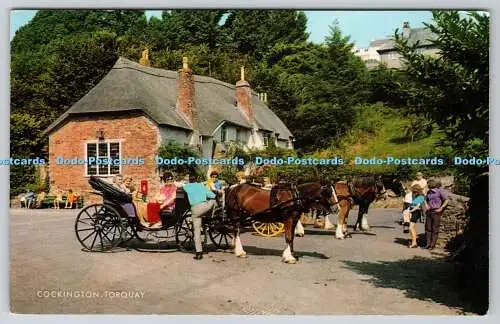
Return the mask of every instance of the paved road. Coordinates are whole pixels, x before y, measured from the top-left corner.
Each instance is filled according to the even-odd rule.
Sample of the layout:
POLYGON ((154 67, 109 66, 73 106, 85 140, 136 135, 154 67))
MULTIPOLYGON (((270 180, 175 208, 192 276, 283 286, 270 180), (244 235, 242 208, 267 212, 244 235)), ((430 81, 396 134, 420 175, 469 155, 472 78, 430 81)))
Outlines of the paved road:
MULTIPOLYGON (((400 226, 395 223, 399 212, 394 209, 375 209, 370 211, 371 234, 355 234, 349 239, 341 241, 335 239, 333 233, 306 228, 306 237, 296 239, 296 249, 300 259, 296 265, 283 264, 280 258, 284 244, 284 238, 265 238, 247 233, 242 236, 243 245, 249 255, 249 259, 238 259, 229 253, 212 251, 200 262, 194 261, 190 254, 166 250, 160 253, 121 249, 111 253, 84 253, 74 235, 75 210, 11 210, 11 311, 15 313, 64 313, 81 314, 85 313, 154 314, 302 314, 332 315, 353 314, 462 314, 461 302, 451 287, 448 263, 441 261, 439 251, 434 253, 421 249, 408 249, 400 226)), ((350 223, 355 221, 352 213, 350 223)), ((418 224, 420 233, 423 226, 418 224)))

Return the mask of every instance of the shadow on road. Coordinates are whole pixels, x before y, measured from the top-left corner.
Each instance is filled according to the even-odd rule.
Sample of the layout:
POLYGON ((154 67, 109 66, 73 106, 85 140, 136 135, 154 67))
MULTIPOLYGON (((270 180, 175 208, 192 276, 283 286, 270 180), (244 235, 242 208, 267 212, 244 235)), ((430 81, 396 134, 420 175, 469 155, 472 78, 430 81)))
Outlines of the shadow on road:
MULTIPOLYGON (((247 254, 254 255, 279 256, 281 257, 283 253, 283 250, 264 248, 253 246, 247 246, 245 245, 244 247, 247 254)), ((298 258, 306 256, 307 257, 323 259, 328 259, 330 258, 321 253, 315 252, 311 252, 295 251, 295 256, 298 258)))
POLYGON ((433 302, 457 309, 464 313, 469 313, 473 311, 469 303, 464 302, 459 295, 454 277, 454 271, 453 264, 445 262, 443 259, 435 259, 420 257, 417 256, 412 259, 394 261, 362 262, 343 260, 344 265, 343 267, 363 275, 371 276, 372 278, 363 280, 372 284, 377 287, 386 288, 393 288, 405 291, 406 297, 433 302))
MULTIPOLYGON (((424 247, 426 244, 426 239, 425 234, 419 234, 417 237, 417 245, 420 247, 424 247)), ((409 239, 409 237, 405 238, 397 237, 399 238, 395 238, 393 242, 398 244, 408 246, 410 242, 409 239)), ((407 235, 409 235, 408 233, 407 235)))

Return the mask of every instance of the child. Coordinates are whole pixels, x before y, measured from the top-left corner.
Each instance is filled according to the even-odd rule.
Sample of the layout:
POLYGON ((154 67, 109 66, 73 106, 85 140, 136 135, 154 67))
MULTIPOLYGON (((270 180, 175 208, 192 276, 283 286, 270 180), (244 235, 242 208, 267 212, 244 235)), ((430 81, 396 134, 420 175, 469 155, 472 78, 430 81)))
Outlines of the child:
POLYGON ((68 191, 68 195, 66 201, 65 207, 66 209, 71 208, 73 207, 73 203, 75 203, 77 199, 77 196, 73 193, 72 189, 69 189, 68 191))
MULTIPOLYGON (((409 187, 407 187, 405 191, 406 193, 405 197, 404 198, 403 209, 403 213, 411 206, 412 200, 412 196, 413 194, 409 187)), ((400 222, 400 225, 404 225, 405 222, 404 217, 403 218, 400 222)), ((409 223, 409 218, 407 222, 409 223)), ((406 224, 407 226, 410 224, 406 224)))
POLYGON ((428 183, 428 191, 425 198, 425 203, 427 211, 425 224, 426 238, 427 243, 425 248, 430 250, 434 249, 437 241, 439 230, 440 224, 440 220, 444 210, 448 204, 449 200, 446 192, 443 188, 442 190, 440 181, 434 179, 430 179, 428 183))
POLYGON ((425 199, 423 193, 423 189, 419 184, 415 184, 411 187, 412 195, 412 202, 410 206, 407 210, 408 213, 410 213, 410 218, 409 223, 410 221, 409 230, 410 234, 409 247, 412 248, 417 248, 417 241, 416 224, 420 217, 420 213, 425 202, 425 199))
POLYGON ((55 193, 54 206, 55 209, 60 209, 60 203, 63 202, 63 195, 62 190, 58 189, 56 189, 55 193))

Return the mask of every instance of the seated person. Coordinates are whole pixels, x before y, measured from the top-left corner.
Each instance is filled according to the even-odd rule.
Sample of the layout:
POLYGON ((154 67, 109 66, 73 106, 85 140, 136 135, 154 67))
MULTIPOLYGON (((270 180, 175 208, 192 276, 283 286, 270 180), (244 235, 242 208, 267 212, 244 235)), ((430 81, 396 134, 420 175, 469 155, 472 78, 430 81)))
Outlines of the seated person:
POLYGON ((139 189, 139 187, 135 185, 131 177, 127 177, 123 182, 122 186, 122 190, 128 193, 132 196, 132 203, 135 207, 136 215, 140 222, 143 227, 152 228, 159 228, 162 226, 161 221, 153 224, 150 224, 148 220, 147 209, 147 203, 143 199, 143 193, 139 189))
POLYGON ((161 211, 167 211, 172 212, 175 208, 175 203, 177 187, 174 183, 174 178, 172 172, 165 172, 160 179, 164 183, 160 190, 160 194, 156 202, 161 203, 160 208, 161 211))
POLYGON ((37 208, 43 208, 43 203, 47 195, 42 189, 38 194, 37 197, 37 208))
POLYGON ((26 197, 26 204, 27 208, 32 208, 34 205, 36 201, 36 197, 35 193, 31 190, 28 190, 25 197, 26 197))
POLYGON ((113 177, 113 185, 117 188, 123 191, 128 191, 125 188, 124 183, 123 176, 119 174, 113 177))
POLYGON ((210 177, 207 182, 207 187, 213 192, 217 195, 220 200, 218 205, 223 205, 225 197, 224 192, 221 181, 218 178, 218 172, 214 171, 210 173, 210 177))
POLYGON ((215 193, 221 193, 222 191, 222 184, 218 178, 218 172, 214 171, 210 173, 210 177, 207 181, 207 185, 209 189, 213 191, 215 193))
POLYGON ((22 194, 18 195, 18 196, 21 207, 22 208, 27 208, 27 205, 26 194, 22 194))
POLYGON ((63 198, 63 191, 59 189, 57 189, 56 192, 55 196, 56 196, 54 200, 54 208, 59 209, 60 209, 60 203, 64 201, 63 198))
POLYGON ((65 206, 66 209, 71 208, 72 208, 74 203, 76 203, 76 202, 78 198, 76 194, 75 193, 74 194, 72 189, 70 189, 69 188, 68 193, 65 206))

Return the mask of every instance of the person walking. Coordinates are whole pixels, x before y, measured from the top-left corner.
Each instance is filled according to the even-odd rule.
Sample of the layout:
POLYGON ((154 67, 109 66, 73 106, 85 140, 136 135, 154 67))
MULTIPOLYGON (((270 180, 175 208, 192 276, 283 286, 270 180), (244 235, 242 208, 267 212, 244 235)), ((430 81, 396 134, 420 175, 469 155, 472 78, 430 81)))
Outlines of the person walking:
POLYGON ((425 248, 431 250, 435 248, 437 242, 439 231, 441 217, 445 209, 449 202, 447 194, 445 190, 441 188, 441 181, 434 179, 430 179, 428 183, 429 190, 428 191, 425 198, 425 203, 427 211, 425 224, 426 238, 426 244, 425 248))
POLYGON ((189 183, 183 186, 183 188, 187 195, 191 208, 194 236, 194 240, 196 253, 193 258, 200 261, 203 257, 203 253, 201 240, 202 222, 202 217, 204 216, 214 208, 216 203, 215 201, 216 195, 206 186, 196 181, 196 176, 192 174, 189 177, 189 183))
MULTIPOLYGON (((412 182, 410 186, 417 184, 421 187, 423 191, 423 195, 425 196, 428 190, 428 186, 427 181, 424 177, 422 172, 417 172, 415 176, 415 178, 412 182)), ((423 223, 426 216, 426 209, 424 205, 423 208, 419 211, 420 215, 419 219, 421 223, 423 223)))
POLYGON ((411 187, 412 195, 412 200, 411 204, 407 210, 410 214, 410 222, 409 227, 410 237, 409 248, 417 248, 417 239, 416 224, 420 216, 420 212, 422 207, 425 203, 425 199, 423 194, 423 190, 417 183, 411 187))

